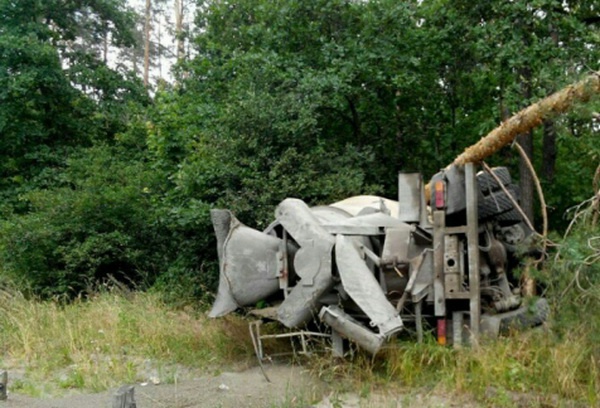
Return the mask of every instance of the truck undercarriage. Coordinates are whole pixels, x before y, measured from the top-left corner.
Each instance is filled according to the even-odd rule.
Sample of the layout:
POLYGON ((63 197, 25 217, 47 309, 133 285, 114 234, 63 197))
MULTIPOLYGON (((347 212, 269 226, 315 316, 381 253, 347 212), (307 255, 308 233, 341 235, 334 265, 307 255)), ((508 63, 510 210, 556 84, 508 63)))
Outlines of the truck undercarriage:
POLYGON ((275 221, 262 232, 246 227, 229 210, 213 210, 211 215, 216 233, 220 266, 219 290, 210 317, 222 316, 241 307, 252 307, 264 301, 272 305, 267 314, 287 327, 301 329, 312 322, 323 322, 330 331, 336 354, 343 355, 343 337, 374 354, 407 326, 413 327, 419 341, 423 339, 425 327, 431 328, 439 343, 463 344, 475 341, 482 335, 494 336, 511 328, 541 324, 546 318, 549 307, 543 298, 526 305, 518 276, 514 273, 521 257, 529 251, 534 234, 525 224, 515 206, 518 199, 518 188, 512 184, 507 168, 495 168, 492 173, 477 172, 473 163, 460 167, 453 166, 435 175, 430 182, 431 192, 427 198, 421 174, 399 174, 397 201, 374 196, 353 197, 327 206, 309 207, 300 199, 288 198, 280 203, 275 212, 275 221))

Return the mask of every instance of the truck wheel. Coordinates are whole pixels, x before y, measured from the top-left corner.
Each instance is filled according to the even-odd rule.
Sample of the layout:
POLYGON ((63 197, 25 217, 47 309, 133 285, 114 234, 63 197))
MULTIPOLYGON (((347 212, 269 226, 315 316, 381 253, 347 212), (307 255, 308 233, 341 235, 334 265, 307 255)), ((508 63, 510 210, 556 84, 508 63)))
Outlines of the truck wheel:
POLYGON ((521 214, 514 208, 513 208, 501 214, 498 214, 495 218, 501 226, 508 226, 513 225, 519 223, 523 221, 521 214))
MULTIPOLYGON (((511 210, 514 210, 512 201, 502 189, 501 191, 491 192, 486 195, 484 194, 480 199, 478 205, 478 210, 479 220, 485 220, 501 214, 507 213, 511 210)), ((513 185, 508 185, 507 190, 517 203, 519 199, 519 191, 517 186, 513 185)))
MULTIPOLYGON (((493 176, 487 172, 482 171, 477 174, 477 181, 479 190, 485 195, 491 192, 501 190, 501 187, 493 176)), ((506 167, 496 167, 491 169, 495 176, 501 181, 503 185, 507 186, 512 183, 511 177, 509 172, 506 167)))

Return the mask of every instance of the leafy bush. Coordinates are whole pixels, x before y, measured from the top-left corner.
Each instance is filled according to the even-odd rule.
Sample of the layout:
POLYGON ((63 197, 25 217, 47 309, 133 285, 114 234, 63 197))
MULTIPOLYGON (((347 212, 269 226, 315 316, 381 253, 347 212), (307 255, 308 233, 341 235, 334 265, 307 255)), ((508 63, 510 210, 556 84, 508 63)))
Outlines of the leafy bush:
POLYGON ((28 203, 30 211, 24 214, 14 214, 0 223, 0 253, 4 273, 36 292, 46 295, 65 294, 76 294, 98 283, 112 278, 136 284, 151 283, 163 266, 160 248, 165 240, 158 231, 155 207, 157 194, 161 191, 160 178, 157 173, 147 169, 147 165, 142 161, 130 161, 124 158, 118 148, 99 146, 82 151, 67 161, 67 168, 61 176, 59 185, 48 189, 38 188, 23 194, 20 199, 28 203))

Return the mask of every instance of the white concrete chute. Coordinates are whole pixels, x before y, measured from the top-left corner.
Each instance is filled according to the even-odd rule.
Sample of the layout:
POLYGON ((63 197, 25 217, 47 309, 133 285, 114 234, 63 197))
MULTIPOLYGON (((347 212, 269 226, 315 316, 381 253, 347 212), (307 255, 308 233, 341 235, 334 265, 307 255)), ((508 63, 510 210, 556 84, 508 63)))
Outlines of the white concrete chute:
POLYGON ((278 276, 279 272, 278 255, 281 240, 245 226, 239 221, 227 210, 211 210, 211 216, 217 237, 220 271, 219 284, 217 297, 210 313, 209 317, 219 317, 231 312, 240 307, 251 305, 272 295, 279 290, 278 276))

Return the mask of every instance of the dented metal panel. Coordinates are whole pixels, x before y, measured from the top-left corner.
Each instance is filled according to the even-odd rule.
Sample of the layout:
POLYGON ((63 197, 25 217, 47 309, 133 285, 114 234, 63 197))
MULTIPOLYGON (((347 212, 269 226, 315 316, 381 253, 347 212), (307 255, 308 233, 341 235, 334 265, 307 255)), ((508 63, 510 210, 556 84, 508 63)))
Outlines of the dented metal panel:
POLYGON ((294 261, 294 268, 296 273, 300 278, 300 282, 292 289, 279 308, 278 313, 279 320, 288 327, 295 327, 307 322, 318 312, 318 298, 333 286, 332 273, 331 253, 334 242, 334 237, 321 227, 320 222, 303 201, 296 199, 286 199, 276 208, 276 215, 281 224, 300 247, 296 253, 294 261))
POLYGON ((402 321, 397 312, 385 296, 379 284, 371 272, 367 267, 359 250, 351 238, 341 235, 336 236, 336 249, 335 253, 337 265, 342 283, 346 292, 368 317, 371 321, 372 325, 377 327, 381 335, 388 336, 402 329, 402 321))

